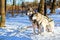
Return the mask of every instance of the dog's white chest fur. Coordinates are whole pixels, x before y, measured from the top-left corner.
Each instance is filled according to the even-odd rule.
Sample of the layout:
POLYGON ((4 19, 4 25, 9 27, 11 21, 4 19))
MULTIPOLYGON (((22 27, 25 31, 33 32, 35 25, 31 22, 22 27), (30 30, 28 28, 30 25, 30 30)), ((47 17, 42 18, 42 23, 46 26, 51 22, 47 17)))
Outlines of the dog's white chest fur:
POLYGON ((32 17, 32 20, 35 20, 36 18, 36 16, 32 17))

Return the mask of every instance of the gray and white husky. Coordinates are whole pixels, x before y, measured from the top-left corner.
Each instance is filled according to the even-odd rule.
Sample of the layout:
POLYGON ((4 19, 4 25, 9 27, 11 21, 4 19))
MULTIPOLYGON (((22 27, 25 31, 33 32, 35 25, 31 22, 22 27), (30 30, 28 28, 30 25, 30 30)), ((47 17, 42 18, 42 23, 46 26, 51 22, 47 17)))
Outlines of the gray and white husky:
POLYGON ((28 11, 27 14, 28 15, 30 20, 32 21, 33 29, 34 33, 36 33, 35 30, 35 28, 38 28, 38 33, 42 33, 41 30, 42 26, 43 28, 43 33, 50 32, 54 33, 52 32, 54 32, 54 21, 50 18, 48 18, 48 17, 41 14, 37 12, 36 14, 34 11, 28 11))

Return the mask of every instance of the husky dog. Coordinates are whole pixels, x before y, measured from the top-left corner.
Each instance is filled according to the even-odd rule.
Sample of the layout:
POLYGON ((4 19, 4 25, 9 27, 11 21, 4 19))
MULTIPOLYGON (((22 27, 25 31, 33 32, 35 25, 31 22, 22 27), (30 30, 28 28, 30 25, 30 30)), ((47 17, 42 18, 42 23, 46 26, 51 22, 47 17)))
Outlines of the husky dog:
POLYGON ((38 33, 42 34, 40 33, 42 33, 41 31, 42 26, 43 27, 43 31, 45 31, 43 33, 49 32, 52 32, 53 34, 54 30, 54 21, 50 18, 48 18, 48 17, 41 14, 37 12, 36 14, 33 10, 29 10, 27 14, 28 15, 30 20, 32 21, 33 29, 34 33, 36 33, 35 30, 36 26, 38 29, 38 33))
MULTIPOLYGON (((44 29, 44 33, 48 32, 52 32, 53 34, 54 30, 54 21, 52 19, 45 16, 39 13, 36 13, 32 18, 32 20, 36 20, 40 26, 41 24, 44 29)), ((41 26, 40 27, 41 29, 41 26)))

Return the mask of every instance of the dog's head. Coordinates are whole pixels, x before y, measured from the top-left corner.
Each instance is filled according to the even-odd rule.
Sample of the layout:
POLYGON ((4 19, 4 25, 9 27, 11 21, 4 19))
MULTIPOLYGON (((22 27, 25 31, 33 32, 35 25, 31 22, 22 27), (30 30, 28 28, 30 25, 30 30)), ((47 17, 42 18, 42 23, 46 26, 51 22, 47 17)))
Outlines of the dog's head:
POLYGON ((27 12, 28 17, 29 16, 35 13, 33 9, 34 8, 29 8, 27 12))

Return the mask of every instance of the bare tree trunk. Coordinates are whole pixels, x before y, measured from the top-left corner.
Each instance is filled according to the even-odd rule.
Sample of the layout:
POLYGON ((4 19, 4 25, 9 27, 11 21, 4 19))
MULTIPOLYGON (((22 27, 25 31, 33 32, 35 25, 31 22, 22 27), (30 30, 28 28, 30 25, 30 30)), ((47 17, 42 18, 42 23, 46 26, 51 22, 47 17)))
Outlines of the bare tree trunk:
POLYGON ((52 4, 52 0, 49 0, 50 7, 52 4))
POLYGON ((19 3, 18 3, 17 14, 18 15, 20 10, 19 9, 19 3))
POLYGON ((0 27, 5 27, 5 0, 1 0, 1 16, 2 17, 1 20, 2 18, 1 23, 0 27))
POLYGON ((56 0, 53 0, 52 6, 51 9, 51 13, 55 13, 56 4, 56 0))
POLYGON ((58 0, 58 5, 60 8, 60 0, 58 0))
POLYGON ((44 0, 40 0, 39 7, 39 12, 44 15, 44 0))
POLYGON ((44 16, 46 16, 47 10, 47 9, 46 6, 47 8, 46 1, 47 0, 45 0, 44 5, 44 16))
POLYGON ((0 27, 1 25, 1 20, 2 22, 1 15, 1 5, 2 7, 1 3, 2 5, 1 0, 0 1, 0 27))
POLYGON ((48 1, 51 3, 51 0, 48 1))
POLYGON ((37 5, 38 1, 39 0, 34 0, 34 5, 37 5))
POLYGON ((13 0, 12 11, 12 18, 14 16, 14 12, 15 6, 15 0, 13 0))
POLYGON ((6 0, 5 1, 5 17, 6 15, 6 0))
POLYGON ((13 8, 14 8, 12 4, 12 18, 14 16, 14 12, 13 8))

